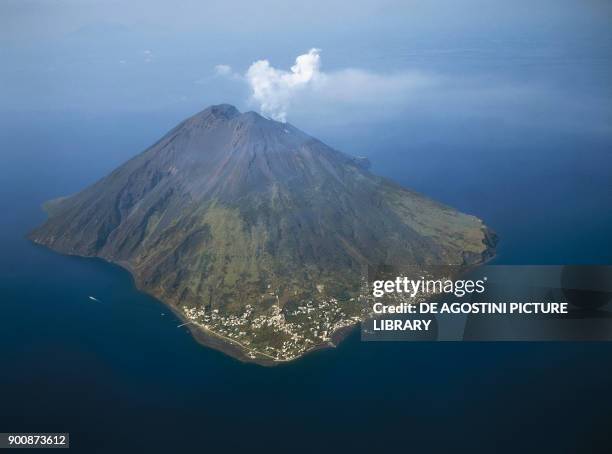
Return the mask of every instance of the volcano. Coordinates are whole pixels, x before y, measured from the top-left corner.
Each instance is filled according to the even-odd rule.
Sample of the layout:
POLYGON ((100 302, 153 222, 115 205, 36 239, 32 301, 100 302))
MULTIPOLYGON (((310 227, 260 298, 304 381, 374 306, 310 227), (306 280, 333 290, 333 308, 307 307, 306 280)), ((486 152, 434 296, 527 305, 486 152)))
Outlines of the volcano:
POLYGON ((495 237, 479 218, 461 213, 369 172, 364 160, 339 152, 291 125, 267 119, 254 112, 241 113, 231 105, 214 105, 180 123, 159 141, 83 191, 45 203, 48 220, 29 235, 33 241, 65 254, 102 258, 126 268, 133 276, 137 287, 164 302, 186 321, 198 340, 245 360, 272 362, 291 360, 334 339, 336 333, 359 322, 361 316, 356 303, 365 267, 386 264, 400 267, 436 264, 475 266, 494 254, 495 237))

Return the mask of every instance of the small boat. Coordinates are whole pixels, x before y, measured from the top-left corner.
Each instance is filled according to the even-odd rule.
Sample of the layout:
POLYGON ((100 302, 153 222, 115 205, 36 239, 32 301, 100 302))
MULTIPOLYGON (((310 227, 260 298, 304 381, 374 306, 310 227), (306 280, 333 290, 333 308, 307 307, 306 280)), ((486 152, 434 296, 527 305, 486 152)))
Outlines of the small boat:
POLYGON ((93 301, 100 302, 101 302, 100 300, 92 296, 89 296, 88 298, 93 301))

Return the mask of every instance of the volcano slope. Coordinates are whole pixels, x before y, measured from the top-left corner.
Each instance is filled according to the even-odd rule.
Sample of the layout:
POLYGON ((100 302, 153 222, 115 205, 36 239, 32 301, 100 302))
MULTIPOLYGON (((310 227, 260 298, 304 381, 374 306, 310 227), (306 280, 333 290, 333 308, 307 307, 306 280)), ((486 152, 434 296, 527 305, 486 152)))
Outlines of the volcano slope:
POLYGON ((29 235, 33 241, 65 254, 101 258, 129 269, 138 288, 166 303, 186 322, 197 339, 241 359, 269 363, 294 359, 314 348, 329 344, 337 334, 358 323, 365 314, 358 300, 366 267, 387 264, 397 267, 436 264, 474 266, 488 259, 494 252, 495 237, 478 218, 457 211, 368 172, 362 161, 333 149, 287 123, 272 121, 252 112, 241 113, 231 105, 215 105, 183 121, 152 146, 80 193, 45 203, 48 220, 29 235))

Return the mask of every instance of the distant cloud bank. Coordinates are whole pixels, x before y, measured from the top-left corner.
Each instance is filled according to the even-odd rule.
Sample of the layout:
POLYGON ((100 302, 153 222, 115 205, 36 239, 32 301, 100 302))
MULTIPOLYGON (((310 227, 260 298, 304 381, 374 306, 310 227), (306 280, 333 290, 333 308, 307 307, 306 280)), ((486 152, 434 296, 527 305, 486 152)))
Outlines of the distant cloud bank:
POLYGON ((288 69, 276 68, 266 59, 254 61, 243 74, 224 64, 215 65, 213 78, 222 78, 242 84, 250 90, 249 103, 255 106, 265 116, 285 123, 288 119, 305 124, 316 122, 327 125, 334 124, 388 122, 399 116, 406 122, 416 122, 429 117, 439 125, 445 122, 476 123, 484 120, 502 129, 516 124, 522 127, 583 131, 601 134, 612 134, 609 122, 605 121, 610 112, 608 100, 581 94, 580 99, 568 97, 566 91, 544 81, 523 81, 492 74, 469 74, 458 71, 444 73, 409 69, 386 72, 358 67, 361 63, 357 57, 355 65, 330 71, 322 70, 321 49, 313 48, 295 59, 295 64, 288 69))

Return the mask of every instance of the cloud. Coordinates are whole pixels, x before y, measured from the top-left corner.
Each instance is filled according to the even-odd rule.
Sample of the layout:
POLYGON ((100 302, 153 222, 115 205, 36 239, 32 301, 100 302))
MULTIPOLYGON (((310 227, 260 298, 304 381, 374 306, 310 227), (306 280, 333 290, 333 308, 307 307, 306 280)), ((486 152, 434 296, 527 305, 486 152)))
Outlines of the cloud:
POLYGON ((232 74, 232 70, 231 66, 224 64, 219 64, 214 67, 214 71, 216 75, 221 76, 228 76, 232 74))
MULTIPOLYGON (((251 101, 257 104, 261 113, 276 120, 285 122, 291 110, 318 109, 325 110, 331 103, 344 105, 348 108, 398 104, 406 101, 406 97, 419 88, 436 82, 434 77, 414 72, 404 72, 383 74, 357 68, 350 68, 329 72, 321 71, 321 49, 312 48, 307 53, 297 57, 289 71, 273 67, 268 60, 258 60, 251 65, 242 79, 247 82, 251 90, 251 101)), ((223 72, 228 75, 232 75, 231 68, 223 72)))
POLYGON ((213 71, 212 75, 205 76, 194 81, 195 84, 205 85, 214 81, 218 78, 226 78, 232 80, 242 80, 244 79, 242 75, 238 73, 233 71, 232 67, 226 64, 218 64, 213 67, 213 71))

